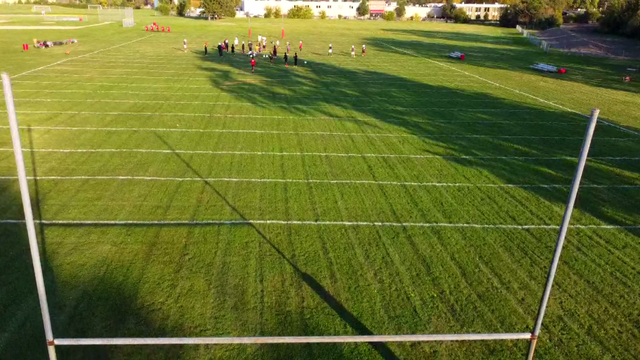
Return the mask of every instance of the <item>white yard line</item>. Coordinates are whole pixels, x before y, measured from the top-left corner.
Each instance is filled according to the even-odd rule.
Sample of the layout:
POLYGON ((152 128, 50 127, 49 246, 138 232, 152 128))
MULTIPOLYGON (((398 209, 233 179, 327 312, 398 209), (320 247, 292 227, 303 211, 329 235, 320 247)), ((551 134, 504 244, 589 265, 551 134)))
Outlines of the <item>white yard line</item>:
MULTIPOLYGON (((541 98, 507 86, 495 82, 479 76, 446 64, 417 54, 413 52, 402 49, 383 43, 382 44, 395 50, 423 59, 430 62, 475 78, 481 80, 490 84, 516 93, 536 100, 543 103, 559 108, 566 111, 588 117, 588 116, 581 113, 550 101, 541 98)), ((599 122, 618 129, 625 132, 640 136, 640 132, 634 131, 613 123, 600 119, 599 122)))
MULTIPOLYGON (((262 105, 248 102, 218 102, 196 101, 151 100, 134 100, 112 99, 52 99, 30 98, 17 98, 13 101, 34 102, 52 102, 63 103, 74 102, 91 103, 95 102, 116 103, 138 103, 161 104, 170 104, 213 105, 239 105, 260 107, 262 105)), ((365 109, 376 108, 387 109, 410 110, 427 110, 432 108, 424 107, 405 107, 393 105, 377 105, 373 105, 355 106, 349 105, 349 108, 356 109, 362 108, 365 109)), ((269 104, 269 107, 306 108, 314 108, 341 107, 341 104, 326 104, 315 105, 295 104, 269 104)), ((497 100, 471 100, 459 99, 456 101, 473 102, 497 102, 497 100)), ((452 101, 448 99, 437 99, 441 100, 452 101)), ((430 99, 432 102, 436 99, 430 99)))
MULTIPOLYGON (((145 39, 153 35, 150 35, 120 44, 103 49, 97 50, 93 52, 86 54, 64 59, 60 61, 47 65, 34 69, 21 73, 12 76, 12 78, 16 78, 22 76, 47 68, 69 61, 89 56, 98 53, 106 51, 127 45, 133 43, 134 43, 145 39)), ((12 81, 14 83, 18 81, 12 81)))
MULTIPOLYGON (((264 130, 242 129, 189 129, 167 128, 116 128, 94 127, 44 127, 30 127, 30 129, 45 130, 70 131, 116 131, 145 132, 182 132, 213 133, 242 133, 265 134, 299 135, 322 136, 388 137, 409 137, 432 138, 477 138, 500 139, 568 139, 581 140, 584 138, 577 136, 573 137, 569 136, 539 136, 517 135, 480 135, 476 134, 470 135, 442 134, 404 134, 382 133, 365 133, 310 131, 286 131, 264 130)), ((621 141, 634 140, 631 138, 608 137, 598 137, 597 140, 604 140, 621 141)), ((7 126, 0 126, 2 128, 7 126)))
MULTIPOLYGON (((36 74, 30 74, 26 76, 67 78, 72 77, 95 78, 137 79, 154 80, 158 79, 163 80, 200 81, 211 81, 215 78, 213 75, 209 76, 201 77, 171 76, 151 76, 123 74, 119 75, 106 75, 102 73, 97 74, 73 74, 57 73, 53 74, 41 73, 36 74)), ((302 80, 307 83, 328 83, 343 86, 350 84, 367 84, 372 83, 395 84, 403 84, 407 86, 417 86, 462 85, 477 85, 477 82, 459 82, 447 81, 445 84, 441 83, 432 83, 426 84, 413 82, 409 80, 389 81, 391 80, 351 80, 347 81, 335 80, 324 81, 321 79, 298 79, 298 81, 302 80)), ((251 84, 268 82, 276 80, 293 80, 289 78, 274 79, 268 78, 234 78, 226 81, 231 85, 251 84)), ((299 86, 287 86, 287 88, 307 88, 299 86)))
MULTIPOLYGON (((352 185, 383 185, 400 186, 423 187, 467 187, 490 188, 567 188, 571 186, 567 184, 515 184, 459 183, 433 182, 414 182, 392 181, 356 180, 288 179, 264 178, 225 178, 173 177, 137 176, 39 176, 37 177, 27 177, 31 180, 46 180, 65 181, 82 180, 115 181, 156 181, 179 182, 237 182, 260 183, 284 183, 323 184, 352 185)), ((617 185, 583 184, 580 188, 640 188, 640 185, 617 185)), ((0 180, 17 180, 19 177, 11 176, 0 176, 0 180)))
MULTIPOLYGON (((456 223, 420 223, 349 221, 308 221, 286 220, 191 220, 179 221, 112 220, 34 220, 34 222, 46 225, 54 225, 71 226, 75 225, 94 226, 115 226, 138 225, 144 226, 181 225, 281 225, 289 226, 298 225, 327 226, 388 227, 430 227, 463 228, 506 229, 517 229, 521 230, 530 229, 557 229, 559 225, 546 225, 488 224, 456 223)), ((579 229, 640 229, 640 225, 569 225, 570 228, 579 229)), ((0 223, 13 224, 21 224, 26 221, 22 220, 2 219, 0 223)))
MULTIPOLYGON (((408 154, 385 154, 363 153, 335 153, 313 152, 272 152, 250 151, 219 151, 197 150, 178 150, 156 149, 35 149, 27 151, 49 153, 155 153, 170 154, 174 153, 189 154, 216 155, 266 156, 312 156, 335 157, 356 157, 405 158, 428 159, 465 159, 488 160, 519 160, 523 161, 530 160, 551 160, 555 161, 566 160, 576 160, 575 157, 562 156, 548 157, 496 156, 476 156, 454 155, 430 155, 408 154)), ((638 161, 640 157, 589 157, 589 160, 638 161)), ((12 152, 13 148, 0 148, 0 152, 12 152)))
POLYGON ((0 30, 74 30, 87 28, 106 25, 113 23, 111 22, 103 22, 103 23, 81 26, 42 26, 38 25, 32 26, 25 25, 19 26, 15 25, 7 26, 0 26, 0 30))

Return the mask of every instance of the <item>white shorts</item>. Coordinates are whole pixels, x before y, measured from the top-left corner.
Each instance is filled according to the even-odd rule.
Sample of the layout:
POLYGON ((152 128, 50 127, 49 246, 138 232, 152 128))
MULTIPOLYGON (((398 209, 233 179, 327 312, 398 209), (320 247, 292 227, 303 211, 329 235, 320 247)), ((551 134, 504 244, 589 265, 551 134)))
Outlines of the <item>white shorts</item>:
POLYGON ((187 49, 187 45, 185 43, 184 48, 185 49, 187 49))
POLYGON ((332 52, 331 48, 329 51, 329 54, 333 53, 332 52))

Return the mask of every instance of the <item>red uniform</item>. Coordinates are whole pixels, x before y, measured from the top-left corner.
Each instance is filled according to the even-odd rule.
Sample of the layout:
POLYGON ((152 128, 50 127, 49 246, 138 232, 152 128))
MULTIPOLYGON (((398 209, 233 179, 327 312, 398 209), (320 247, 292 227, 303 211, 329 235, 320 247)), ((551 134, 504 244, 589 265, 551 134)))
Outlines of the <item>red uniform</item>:
POLYGON ((255 68, 256 62, 254 58, 252 58, 251 61, 252 73, 253 73, 255 68))

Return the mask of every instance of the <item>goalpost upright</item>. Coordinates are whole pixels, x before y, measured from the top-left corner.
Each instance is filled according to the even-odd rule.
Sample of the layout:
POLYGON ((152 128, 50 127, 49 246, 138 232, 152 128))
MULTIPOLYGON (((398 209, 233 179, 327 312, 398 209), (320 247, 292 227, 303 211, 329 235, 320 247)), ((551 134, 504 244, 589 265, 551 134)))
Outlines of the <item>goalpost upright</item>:
POLYGON ((46 293, 29 191, 11 85, 9 75, 2 72, 2 78, 16 164, 32 262, 34 270, 38 296, 50 360, 56 360, 55 346, 110 345, 163 345, 186 344, 253 344, 336 343, 410 342, 514 340, 528 340, 530 344, 527 359, 533 359, 538 338, 550 296, 557 268, 579 188, 599 113, 598 108, 592 111, 579 157, 576 171, 572 183, 569 197, 560 228, 555 250, 548 274, 545 288, 541 301, 534 329, 531 333, 437 334, 320 336, 234 337, 187 337, 151 338, 55 338, 53 334, 46 293))

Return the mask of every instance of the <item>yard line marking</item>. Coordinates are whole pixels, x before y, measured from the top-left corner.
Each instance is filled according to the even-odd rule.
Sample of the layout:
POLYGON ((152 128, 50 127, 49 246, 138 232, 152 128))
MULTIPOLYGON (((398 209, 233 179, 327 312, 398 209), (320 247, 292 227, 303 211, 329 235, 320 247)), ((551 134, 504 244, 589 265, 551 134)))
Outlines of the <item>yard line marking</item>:
MULTIPOLYGON (((259 130, 247 129, 189 129, 167 128, 116 128, 94 127, 49 127, 41 126, 39 127, 27 127, 28 129, 45 130, 70 131, 120 131, 143 132, 187 132, 210 133, 243 133, 266 134, 298 135, 339 136, 388 137, 409 137, 432 138, 478 138, 501 139, 575 139, 582 140, 583 138, 578 136, 574 137, 568 136, 540 136, 518 135, 481 135, 477 134, 469 135, 443 134, 404 134, 382 133, 354 133, 315 131, 317 132, 293 131, 259 130)), ((621 141, 634 140, 631 138, 608 137, 599 137, 598 140, 604 140, 621 141)), ((6 126, 0 126, 0 128, 6 128, 6 126)), ((25 127, 20 128, 25 129, 25 127)))
MULTIPOLYGON (((88 77, 128 79, 132 78, 139 79, 157 79, 184 80, 195 81, 199 80, 204 81, 211 81, 213 77, 189 77, 179 76, 175 77, 169 76, 153 76, 131 75, 126 74, 118 75, 105 75, 61 74, 45 74, 40 73, 27 75, 28 76, 48 77, 50 76, 67 78, 68 77, 88 77)), ((335 83, 338 83, 342 86, 352 83, 356 84, 365 83, 403 84, 406 86, 437 86, 442 84, 411 82, 410 80, 393 81, 385 80, 365 80, 339 81, 330 80, 335 83)), ((262 78, 236 78, 227 80, 233 84, 228 85, 223 83, 217 84, 218 86, 241 85, 249 85, 257 83, 261 83, 280 79, 262 78)), ((474 85, 477 83, 459 82, 449 82, 445 85, 474 85)), ((287 88, 316 88, 307 86, 287 86, 287 88)), ((323 82, 321 79, 309 79, 312 83, 323 82)), ((290 78, 284 78, 280 80, 290 80, 290 78)), ((92 84, 92 82, 87 82, 87 84, 92 84)), ((309 81, 304 81, 308 83, 309 81)))
MULTIPOLYGON (((388 47, 401 52, 426 60, 430 62, 475 78, 486 82, 493 85, 519 94, 553 106, 585 117, 590 117, 577 111, 576 111, 555 103, 524 92, 495 82, 449 65, 417 54, 413 52, 397 48, 382 42, 382 44, 388 47)), ((622 126, 600 119, 598 119, 599 122, 618 129, 635 135, 640 136, 640 132, 633 131, 622 126)))
MULTIPOLYGON (((171 83, 173 84, 143 84, 121 83, 88 82, 80 84, 76 82, 45 81, 17 80, 12 83, 24 83, 47 84, 52 84, 61 85, 68 84, 88 86, 98 85, 111 86, 132 86, 155 87, 193 88, 211 88, 213 85, 187 85, 171 83)), ((443 91, 445 90, 450 91, 449 89, 442 89, 444 90, 437 89, 411 90, 406 90, 405 87, 394 87, 390 88, 376 88, 383 90, 404 90, 408 92, 430 92, 443 91)), ((294 88, 295 89, 308 89, 317 90, 317 87, 307 86, 291 86, 286 89, 294 88)), ((238 83, 223 86, 229 88, 235 85, 255 85, 256 82, 247 82, 243 83, 238 83)), ((482 85, 474 83, 470 84, 458 83, 453 83, 453 85, 482 85)), ((269 79, 264 79, 265 83, 269 79)))
MULTIPOLYGON (((386 181, 366 180, 347 180, 315 179, 287 179, 265 178, 211 178, 189 177, 167 177, 145 176, 39 176, 37 177, 26 177, 30 180, 121 180, 144 181, 164 181, 187 182, 238 182, 261 183, 305 183, 358 185, 362 184, 381 185, 422 187, 468 187, 491 188, 568 188, 571 184, 524 184, 458 183, 422 182, 386 181)), ((640 185, 617 185, 595 184, 583 184, 580 188, 640 188, 640 185)), ((18 180, 17 176, 0 176, 0 180, 18 180)))
MULTIPOLYGON (((545 157, 499 156, 435 155, 401 154, 349 153, 297 152, 271 152, 249 151, 219 151, 197 150, 177 150, 155 149, 35 149, 27 151, 49 153, 116 153, 120 152, 147 153, 165 153, 170 154, 175 153, 194 154, 217 155, 246 155, 269 156, 315 156, 338 157, 370 157, 393 158, 440 159, 464 159, 487 160, 575 160, 578 158, 567 156, 545 157)), ((624 161, 628 160, 635 161, 640 160, 640 157, 589 157, 589 160, 615 160, 624 161)), ((13 148, 0 148, 0 151, 7 152, 12 152, 13 148)))
MULTIPOLYGON (((45 84, 68 85, 68 84, 84 86, 93 86, 97 85, 112 86, 130 86, 153 87, 189 88, 212 88, 214 85, 188 85, 172 83, 163 84, 151 83, 114 83, 92 82, 85 82, 78 84, 77 82, 63 81, 52 82, 46 81, 17 80, 12 83, 26 83, 45 84)), ((254 86, 258 83, 264 82, 268 82, 268 78, 256 81, 232 81, 228 83, 217 84, 216 87, 231 89, 243 86, 254 86)), ((405 86, 399 87, 376 87, 377 90, 402 90, 406 92, 433 92, 433 89, 427 89, 415 90, 407 89, 407 85, 402 82, 396 82, 405 86)), ((459 85, 470 86, 483 85, 479 83, 443 83, 441 84, 433 84, 430 86, 459 85)), ((307 89, 316 91, 321 88, 314 86, 287 86, 286 89, 307 89)), ((350 90, 359 90, 363 87, 354 87, 350 90)), ((429 85, 425 84, 414 84, 422 86, 429 85)), ((125 78, 130 78, 133 76, 122 76, 125 78)), ((185 79, 183 77, 170 79, 185 79)), ((362 83, 368 83, 366 81, 362 83)))
MULTIPOLYGON (((20 98, 13 101, 34 102, 57 102, 61 103, 76 102, 90 102, 124 103, 177 104, 195 104, 218 105, 233 105, 256 106, 260 107, 260 104, 248 102, 217 102, 195 101, 183 101, 161 100, 130 100, 108 99, 47 99, 25 98, 20 98)), ((376 105, 354 106, 350 105, 347 107, 354 109, 363 109, 374 108, 404 110, 428 110, 434 108, 422 107, 407 107, 392 105, 376 105)), ((308 108, 341 107, 341 104, 332 104, 327 103, 319 105, 291 104, 269 104, 268 107, 308 108)), ((456 101, 491 102, 498 102, 498 100, 465 100, 461 99, 456 101)), ((430 99, 431 101, 438 100, 450 100, 446 99, 430 99)))
MULTIPOLYGON (((432 227, 465 228, 523 229, 557 229, 559 225, 549 225, 541 224, 537 225, 493 224, 453 223, 421 223, 350 221, 315 221, 293 220, 191 220, 179 221, 126 220, 34 220, 35 223, 47 225, 68 225, 107 226, 130 225, 244 225, 303 225, 326 226, 393 227, 432 227)), ((569 225, 570 228, 579 229, 640 229, 640 225, 569 225)), ((25 223, 25 220, 1 219, 0 223, 17 224, 25 223)))
MULTIPOLYGON (((32 73, 36 71, 51 67, 65 62, 85 57, 90 56, 94 54, 106 51, 127 45, 133 43, 143 40, 154 35, 150 35, 140 38, 127 42, 117 45, 103 49, 97 50, 93 52, 86 54, 70 58, 67 58, 57 62, 47 65, 31 70, 12 76, 12 78, 15 78, 32 73)), ((12 81, 15 83, 16 81, 12 81)))

